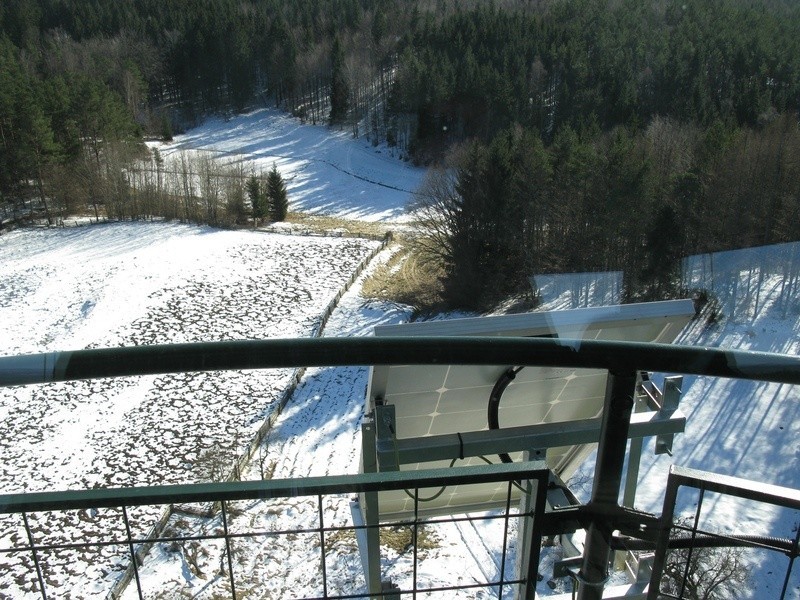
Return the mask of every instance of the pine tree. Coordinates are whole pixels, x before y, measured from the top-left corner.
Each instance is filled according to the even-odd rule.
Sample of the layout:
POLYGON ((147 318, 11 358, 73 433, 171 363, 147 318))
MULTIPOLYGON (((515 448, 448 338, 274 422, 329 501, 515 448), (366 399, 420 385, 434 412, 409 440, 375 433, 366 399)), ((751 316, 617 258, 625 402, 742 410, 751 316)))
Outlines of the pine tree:
POLYGON ((449 249, 450 254, 445 266, 447 277, 444 283, 444 293, 453 305, 476 310, 486 308, 488 303, 486 296, 493 275, 491 271, 494 254, 491 249, 496 220, 491 209, 491 191, 488 187, 487 174, 488 157, 486 146, 474 141, 457 160, 457 181, 455 188, 457 199, 450 230, 449 249))
POLYGON ((344 52, 338 37, 335 37, 332 48, 332 67, 330 101, 331 106, 330 119, 331 124, 342 122, 346 118, 349 107, 350 93, 345 74, 344 57, 344 52))
POLYGON ((268 211, 268 199, 262 190, 261 180, 254 174, 248 178, 246 186, 247 196, 251 203, 254 228, 258 220, 266 218, 268 211))
POLYGON ((22 100, 27 99, 25 91, 28 87, 25 75, 17 58, 15 48, 4 36, 0 36, 0 198, 7 194, 14 192, 19 183, 26 179, 25 167, 19 149, 22 132, 21 115, 25 113, 21 108, 27 105, 22 100))
POLYGON ((269 201, 271 216, 274 221, 281 221, 285 220, 288 210, 288 197, 286 187, 282 177, 275 164, 273 162, 273 168, 268 172, 266 185, 267 189, 266 194, 269 201))
POLYGON ((53 138, 53 133, 48 120, 38 107, 33 104, 26 113, 21 148, 21 153, 25 156, 25 161, 32 173, 42 206, 43 206, 48 224, 52 224, 52 220, 45 190, 45 174, 51 164, 55 163, 59 148, 53 138))

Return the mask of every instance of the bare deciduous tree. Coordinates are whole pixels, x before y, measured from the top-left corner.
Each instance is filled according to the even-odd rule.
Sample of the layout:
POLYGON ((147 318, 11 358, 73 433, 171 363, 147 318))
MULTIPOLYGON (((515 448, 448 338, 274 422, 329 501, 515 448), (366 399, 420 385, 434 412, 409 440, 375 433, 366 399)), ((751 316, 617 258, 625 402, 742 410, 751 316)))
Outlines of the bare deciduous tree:
POLYGON ((460 208, 461 200, 457 190, 458 178, 457 166, 459 161, 460 151, 456 150, 449 154, 443 165, 428 169, 421 185, 415 192, 407 209, 416 217, 422 235, 415 240, 417 248, 444 263, 452 261, 452 250, 451 237, 460 208))
POLYGON ((709 600, 719 598, 736 598, 749 579, 749 570, 742 560, 743 552, 742 548, 730 547, 697 547, 689 549, 675 549, 667 555, 661 582, 662 591, 690 600, 709 600))

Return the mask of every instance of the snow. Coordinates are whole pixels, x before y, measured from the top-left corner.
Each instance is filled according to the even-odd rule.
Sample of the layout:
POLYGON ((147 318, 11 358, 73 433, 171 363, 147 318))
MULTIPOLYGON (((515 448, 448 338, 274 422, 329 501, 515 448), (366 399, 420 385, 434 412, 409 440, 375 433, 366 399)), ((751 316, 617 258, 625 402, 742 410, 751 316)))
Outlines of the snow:
MULTIPOLYGON (((377 241, 224 230, 169 223, 128 223, 57 229, 19 230, 0 236, 0 355, 123 345, 314 335, 325 309, 377 241)), ((277 370, 130 378, 0 389, 0 491, 8 492, 204 481, 216 467, 213 454, 229 459, 243 450, 290 382, 291 371, 277 370)), ((214 120, 159 148, 168 157, 182 151, 214 150, 267 170, 275 162, 288 178, 292 209, 355 219, 400 223, 408 219, 403 207, 422 172, 344 133, 305 125, 275 111, 263 110, 226 121, 214 120)), ((794 386, 688 377, 684 379, 682 408, 688 415, 687 433, 676 437, 673 456, 654 457, 650 441, 642 461, 637 508, 660 514, 665 476, 672 463, 800 489, 800 394, 794 386)), ((309 368, 243 479, 262 479, 262 467, 276 478, 357 473, 361 423, 368 368, 309 368)), ((322 594, 319 576, 319 535, 303 533, 238 539, 234 550, 236 582, 259 597, 322 594)), ((503 522, 483 520, 425 526, 430 545, 421 553, 420 582, 472 584, 499 576, 503 522)), ((140 571, 146 597, 227 597, 227 579, 218 575, 225 543, 212 539, 201 544, 159 544, 152 549, 140 571)), ((800 351, 799 311, 775 311, 770 303, 779 286, 766 278, 758 311, 705 328, 698 324, 686 329, 678 342, 796 354, 800 351)), ((102 549, 96 553, 65 551, 49 556, 45 574, 51 596, 78 598, 103 598, 128 562, 123 549, 102 549)), ((360 293, 363 274, 341 299, 321 334, 327 336, 369 336, 374 326, 410 320, 410 307, 366 299, 360 293)), ((232 530, 275 532, 298 527, 317 528, 317 499, 239 502, 229 524, 232 530)), ((35 535, 65 541, 125 530, 117 512, 101 511, 31 516, 35 535)), ((770 533, 792 538, 800 516, 762 507, 756 509, 711 498, 708 525, 749 532, 765 523, 770 533)), ((363 576, 353 536, 329 534, 326 541, 329 594, 363 592, 363 576)), ((0 556, 1 597, 36 598, 30 561, 16 554, 0 556)), ((784 573, 773 556, 755 555, 749 598, 773 597, 784 573)), ((410 552, 386 550, 384 572, 402 586, 410 585, 410 552)), ((169 531, 197 534, 221 529, 221 521, 174 514, 169 531)), ((350 525, 349 497, 324 497, 325 526, 350 525)), ((144 535, 161 514, 159 506, 130 512, 135 535, 144 535)), ((26 537, 19 521, 0 529, 2 548, 26 537)), ((495 598, 493 590, 473 590, 450 597, 495 598)), ((680 513, 691 511, 695 497, 681 497, 680 513)), ((505 566, 507 577, 513 575, 513 542, 505 566)), ((542 564, 546 580, 554 554, 547 553, 542 564)), ((378 255, 369 268, 389 259, 389 249, 378 255)), ((543 580, 539 594, 553 593, 543 580)), ((137 597, 133 584, 124 597, 137 597)))

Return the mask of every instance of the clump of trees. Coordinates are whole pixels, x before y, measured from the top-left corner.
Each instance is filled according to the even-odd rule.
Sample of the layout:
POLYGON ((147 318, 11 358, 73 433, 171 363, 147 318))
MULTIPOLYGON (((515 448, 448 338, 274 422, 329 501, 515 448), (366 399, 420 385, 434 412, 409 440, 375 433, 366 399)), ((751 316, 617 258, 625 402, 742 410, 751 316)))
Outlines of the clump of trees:
POLYGON ((478 137, 485 142, 516 122, 536 131, 550 144, 564 127, 582 132, 596 128, 606 132, 619 125, 643 127, 658 116, 707 127, 719 120, 740 125, 756 126, 776 113, 797 111, 800 94, 800 38, 795 34, 800 26, 800 7, 790 2, 760 3, 694 0, 661 2, 582 0, 544 3, 477 3, 437 15, 427 14, 404 40, 398 55, 397 74, 391 97, 393 112, 416 116, 415 150, 420 160, 432 160, 455 139, 478 137))
POLYGON ((531 272, 531 263, 545 255, 533 253, 527 243, 534 240, 535 209, 542 207, 544 198, 550 196, 538 184, 550 177, 552 169, 540 138, 517 127, 497 137, 488 146, 476 141, 456 148, 442 166, 429 170, 423 185, 416 193, 410 209, 417 213, 424 235, 418 242, 423 250, 434 256, 445 268, 444 295, 456 306, 475 308, 488 306, 521 286, 531 272))
POLYGON ((288 193, 282 176, 275 165, 266 173, 247 173, 244 162, 240 157, 220 158, 211 153, 194 152, 190 153, 183 152, 165 161, 156 148, 148 160, 141 160, 126 167, 117 193, 106 195, 106 212, 111 219, 142 219, 156 217, 226 227, 242 225, 251 219, 254 227, 265 220, 280 221, 286 218, 288 210, 288 193))
POLYGON ((118 169, 120 180, 116 192, 105 196, 105 212, 110 219, 135 220, 157 217, 185 222, 210 224, 215 226, 230 227, 245 223, 251 214, 245 202, 247 177, 242 161, 235 159, 224 161, 209 153, 182 153, 165 160, 156 148, 147 159, 141 159, 118 169))
POLYGON ((61 73, 44 79, 32 71, 20 53, 7 38, 0 36, 0 200, 18 214, 31 210, 33 203, 40 207, 48 223, 55 223, 65 212, 80 206, 90 205, 96 210, 112 181, 106 176, 122 161, 141 156, 143 147, 137 143, 138 128, 121 99, 100 81, 79 73, 61 73))
MULTIPOLYGON (((80 70, 105 82, 125 100, 135 117, 148 124, 154 132, 165 130, 162 107, 172 116, 191 121, 211 111, 241 110, 266 97, 286 109, 322 123, 331 112, 366 109, 364 95, 392 59, 397 42, 407 28, 418 0, 332 0, 322 3, 315 0, 207 0, 189 12, 182 4, 147 1, 122 3, 108 0, 7 0, 0 9, 0 33, 25 54, 30 66, 40 73, 80 70), (340 91, 351 100, 339 106, 336 96, 340 91), (331 90, 333 82, 340 87, 336 93, 331 90)), ((384 82, 384 94, 388 93, 389 80, 384 82)))
POLYGON ((420 246, 440 259, 446 272, 443 282, 446 299, 455 306, 484 310, 511 291, 527 288, 527 277, 534 273, 585 271, 624 271, 626 299, 670 297, 678 294, 678 259, 690 254, 798 239, 797 123, 800 106, 799 7, 784 1, 755 6, 744 2, 593 2, 581 0, 537 5, 478 3, 436 15, 426 14, 400 49, 390 104, 392 115, 413 117, 412 154, 420 162, 436 165, 413 202, 428 234, 420 246))
MULTIPOLYGON (((238 111, 266 100, 315 123, 346 123, 373 115, 375 136, 384 120, 377 109, 388 95, 393 50, 408 19, 405 6, 416 2, 338 0, 322 3, 311 0, 208 1, 190 11, 174 3, 152 2, 121 3, 110 0, 9 0, 0 6, 0 206, 18 218, 41 206, 46 219, 53 224, 61 216, 52 203, 71 208, 87 202, 98 215, 110 187, 123 194, 124 169, 143 157, 141 142, 142 134, 169 139, 174 132, 212 112, 238 111)), ((213 222, 224 220, 216 210, 218 201, 211 197, 205 215, 213 222)), ((128 210, 134 202, 119 200, 128 210)))
POLYGON ((501 132, 488 143, 473 140, 452 151, 442 166, 431 169, 410 206, 418 214, 424 235, 418 245, 441 262, 445 269, 444 292, 451 305, 478 310, 487 309, 510 293, 527 289, 532 273, 623 271, 625 300, 673 297, 679 294, 679 262, 682 256, 748 246, 800 240, 800 128, 794 115, 782 115, 758 128, 739 128, 718 122, 706 128, 658 117, 645 128, 618 127, 608 132, 579 132, 564 127, 547 146, 536 133, 517 125, 501 132))
POLYGON ((250 202, 254 228, 260 220, 269 218, 273 221, 282 221, 286 219, 288 212, 288 193, 282 176, 274 162, 272 167, 266 175, 262 174, 258 175, 252 174, 247 181, 247 195, 250 202))

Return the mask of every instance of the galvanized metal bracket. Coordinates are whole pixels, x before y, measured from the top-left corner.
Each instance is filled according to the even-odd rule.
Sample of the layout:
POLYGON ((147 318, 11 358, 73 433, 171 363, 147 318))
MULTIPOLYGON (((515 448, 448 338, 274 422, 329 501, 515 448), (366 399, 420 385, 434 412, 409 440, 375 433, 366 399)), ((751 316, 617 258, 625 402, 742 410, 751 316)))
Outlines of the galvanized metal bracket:
POLYGON ((374 411, 374 419, 376 430, 376 455, 378 471, 382 472, 387 471, 395 471, 399 470, 399 459, 397 443, 397 432, 395 406, 386 404, 376 404, 374 411))
MULTIPOLYGON (((664 379, 664 388, 662 396, 661 413, 666 416, 670 416, 678 410, 682 394, 683 376, 671 376, 664 379)), ((672 451, 674 439, 674 434, 661 434, 656 437, 655 448, 655 454, 667 454, 672 457, 672 451)))

